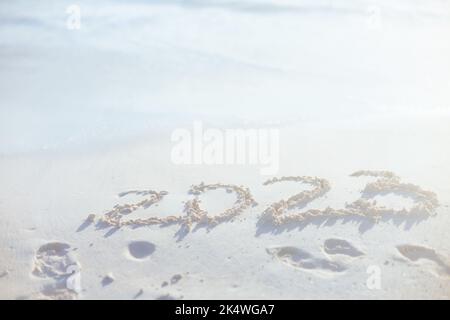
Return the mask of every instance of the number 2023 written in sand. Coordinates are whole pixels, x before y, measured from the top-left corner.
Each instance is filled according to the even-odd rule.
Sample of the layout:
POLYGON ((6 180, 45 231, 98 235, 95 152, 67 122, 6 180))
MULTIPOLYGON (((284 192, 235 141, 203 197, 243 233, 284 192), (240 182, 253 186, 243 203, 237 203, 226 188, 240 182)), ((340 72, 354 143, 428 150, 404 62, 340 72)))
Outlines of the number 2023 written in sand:
MULTIPOLYGON (((329 182, 323 178, 304 176, 286 176, 267 180, 264 185, 268 186, 277 183, 288 181, 303 183, 312 186, 312 190, 303 191, 290 197, 271 204, 264 211, 260 218, 278 226, 295 222, 302 222, 316 218, 323 218, 327 219, 351 216, 358 216, 365 217, 378 221, 382 216, 390 214, 407 216, 408 215, 433 215, 439 204, 436 194, 431 191, 427 191, 416 185, 402 182, 398 176, 388 171, 366 171, 353 172, 352 177, 375 177, 375 181, 367 184, 363 190, 360 198, 340 209, 328 207, 324 209, 309 209, 302 211, 298 209, 327 194, 331 188, 329 182), (389 193, 410 197, 414 203, 411 208, 398 210, 378 205, 373 198, 378 195, 384 195, 389 193)), ((124 219, 128 215, 141 208, 147 208, 161 201, 169 192, 163 191, 146 190, 142 191, 134 190, 121 193, 119 196, 123 197, 131 194, 144 196, 144 199, 137 203, 117 205, 97 219, 98 223, 117 228, 128 226, 135 227, 153 225, 161 225, 180 224, 189 231, 193 224, 202 224, 211 227, 224 222, 229 221, 243 213, 247 208, 258 205, 251 194, 249 189, 241 186, 220 183, 212 184, 201 184, 191 186, 189 193, 196 197, 186 202, 182 214, 163 217, 124 219), (201 208, 199 196, 207 191, 223 189, 230 193, 235 193, 236 199, 233 207, 215 215, 211 215, 201 208)), ((96 220, 96 214, 92 214, 87 217, 88 223, 96 220)))

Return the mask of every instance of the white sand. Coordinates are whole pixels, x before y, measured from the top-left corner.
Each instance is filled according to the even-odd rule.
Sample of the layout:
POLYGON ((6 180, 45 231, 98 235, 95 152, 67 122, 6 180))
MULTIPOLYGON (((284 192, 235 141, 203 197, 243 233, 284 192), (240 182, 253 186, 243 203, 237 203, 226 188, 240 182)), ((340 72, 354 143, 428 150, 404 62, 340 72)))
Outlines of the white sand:
MULTIPOLYGON (((101 299, 181 299, 224 298, 297 299, 323 298, 416 299, 450 299, 450 93, 450 3, 446 1, 400 1, 394 6, 387 1, 360 3, 355 1, 295 2, 249 1, 240 6, 223 1, 199 2, 183 5, 174 0, 171 5, 135 3, 139 10, 110 1, 102 6, 81 2, 83 22, 81 31, 64 30, 65 6, 57 7, 43 3, 32 13, 23 11, 24 3, 0 6, 5 27, 1 30, 0 119, 0 298, 101 299), (195 119, 215 128, 278 128, 280 133, 280 171, 274 176, 262 176, 258 165, 178 165, 171 163, 171 133, 179 127, 190 129, 195 119), (366 185, 378 178, 349 176, 358 170, 385 170, 395 173, 405 185, 393 193, 375 195, 378 205, 405 213, 393 215, 383 209, 379 220, 368 217, 376 211, 358 208, 359 215, 317 217, 276 225, 262 214, 272 204, 314 187, 293 180, 263 185, 267 178, 309 176, 327 180, 330 190, 301 208, 289 210, 288 214, 328 208, 343 210, 359 199, 366 185), (258 205, 245 207, 232 221, 210 220, 198 226, 194 217, 190 231, 185 224, 184 202, 195 199, 187 190, 199 183, 237 185, 248 189, 258 205), (152 194, 121 193, 135 190, 168 191, 155 203, 143 203, 122 220, 177 217, 172 225, 110 227, 99 220, 116 205, 140 203, 152 194), (381 26, 367 22, 367 11, 375 4, 383 12, 381 26), (432 191, 439 203, 430 210, 411 209, 433 198, 432 191), (379 271, 381 288, 373 288, 373 275, 379 271)), ((211 217, 233 206, 236 194, 220 189, 199 194, 200 206, 211 217)))

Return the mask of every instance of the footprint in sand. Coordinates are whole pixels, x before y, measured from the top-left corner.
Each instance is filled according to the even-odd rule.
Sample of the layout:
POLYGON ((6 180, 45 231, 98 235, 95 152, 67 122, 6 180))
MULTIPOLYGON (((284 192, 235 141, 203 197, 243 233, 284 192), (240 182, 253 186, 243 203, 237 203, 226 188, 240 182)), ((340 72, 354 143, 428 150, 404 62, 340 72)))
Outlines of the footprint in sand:
POLYGON ((43 278, 56 278, 63 277, 67 275, 67 271, 68 266, 76 264, 76 260, 74 258, 71 254, 70 249, 70 245, 64 243, 56 242, 51 242, 53 243, 48 243, 42 246, 37 250, 34 261, 34 267, 32 272, 35 276, 43 278))
POLYGON ((349 242, 345 240, 335 238, 325 239, 323 250, 329 255, 344 255, 352 257, 358 257, 364 255, 364 252, 361 251, 354 246, 349 242))
POLYGON ((131 257, 138 260, 142 260, 147 258, 154 252, 156 247, 153 243, 145 241, 134 241, 128 244, 128 251, 131 257))
POLYGON ((32 274, 37 277, 44 279, 51 279, 56 282, 45 285, 40 294, 49 299, 72 299, 76 298, 80 288, 79 265, 72 252, 71 246, 69 244, 58 242, 53 242, 42 245, 37 251, 34 258, 34 264, 32 274))
POLYGON ((343 272, 348 269, 347 267, 337 262, 332 261, 328 259, 324 259, 315 257, 311 254, 306 251, 296 247, 291 247, 272 247, 266 249, 268 253, 277 259, 284 263, 293 267, 301 269, 315 273, 335 274, 343 272))
POLYGON ((407 244, 403 245, 399 245, 396 247, 400 254, 404 257, 413 262, 417 262, 422 259, 431 261, 438 265, 439 269, 439 274, 445 276, 450 276, 450 265, 445 262, 444 258, 433 249, 422 246, 407 244))

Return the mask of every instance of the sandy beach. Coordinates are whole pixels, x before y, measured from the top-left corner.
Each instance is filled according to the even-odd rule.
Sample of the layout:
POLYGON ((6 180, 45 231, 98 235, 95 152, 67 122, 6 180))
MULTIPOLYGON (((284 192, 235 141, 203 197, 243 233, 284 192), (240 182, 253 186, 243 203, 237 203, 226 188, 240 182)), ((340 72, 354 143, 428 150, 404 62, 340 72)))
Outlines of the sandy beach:
POLYGON ((274 1, 222 1, 101 1, 94 4, 86 1, 60 3, 21 1, 0 4, 0 226, 0 299, 450 299, 450 36, 450 1, 274 1), (250 134, 240 147, 229 144, 234 134, 250 134))

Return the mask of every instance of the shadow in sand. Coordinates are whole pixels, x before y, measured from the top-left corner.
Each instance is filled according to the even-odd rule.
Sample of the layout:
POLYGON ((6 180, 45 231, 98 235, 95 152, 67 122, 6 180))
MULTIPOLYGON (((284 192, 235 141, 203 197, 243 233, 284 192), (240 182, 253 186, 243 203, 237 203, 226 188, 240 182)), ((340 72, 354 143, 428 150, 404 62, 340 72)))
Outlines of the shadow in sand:
POLYGON ((189 233, 197 232, 198 230, 205 229, 208 233, 212 231, 215 228, 222 223, 230 222, 234 220, 231 218, 216 224, 211 224, 203 222, 198 222, 195 226, 195 227, 190 230, 186 226, 182 225, 179 230, 175 233, 174 237, 175 237, 177 242, 179 242, 183 240, 189 233))
MULTIPOLYGON (((102 221, 98 221, 95 225, 95 230, 99 231, 100 230, 107 230, 103 237, 107 238, 111 236, 115 233, 121 228, 113 226, 112 226, 102 221)), ((83 226, 84 222, 82 225, 83 226)), ((79 230, 81 227, 80 225, 80 227, 79 230)))
POLYGON ((143 289, 140 289, 133 297, 132 299, 135 300, 142 296, 144 293, 143 289))
POLYGON ((208 233, 213 229, 222 223, 230 222, 234 219, 230 218, 223 221, 221 223, 211 224, 204 222, 197 222, 193 228, 188 228, 185 224, 181 225, 174 235, 174 238, 176 238, 176 241, 179 242, 181 241, 190 233, 196 232, 201 229, 205 229, 208 233))
POLYGON ((84 230, 90 226, 93 222, 90 218, 88 218, 77 228, 76 232, 80 232, 84 230))
MULTIPOLYGON (((98 221, 95 225, 95 230, 98 231, 106 230, 106 231, 103 236, 105 238, 111 237, 113 235, 122 228, 125 228, 125 226, 120 226, 122 227, 112 225, 107 223, 103 221, 98 221)), ((88 226, 92 224, 92 221, 85 220, 78 228, 76 232, 80 232, 86 229, 88 226)), ((147 227, 156 226, 156 224, 150 225, 141 225, 135 224, 137 225, 128 225, 127 227, 134 230, 135 229, 147 227)), ((171 222, 169 223, 164 223, 159 225, 160 228, 163 228, 168 227, 172 225, 177 224, 177 222, 171 222)), ((182 230, 184 228, 180 228, 179 232, 178 230, 176 234, 177 236, 177 234, 182 238, 184 238, 182 230)))
MULTIPOLYGON (((279 234, 295 230, 301 231, 308 226, 316 226, 316 228, 326 227, 330 227, 334 225, 339 221, 343 224, 352 224, 358 227, 359 233, 364 233, 373 228, 377 223, 373 218, 356 215, 340 217, 320 217, 310 218, 303 221, 291 221, 284 224, 278 225, 273 222, 271 218, 263 215, 257 223, 257 229, 255 234, 256 238, 263 234, 279 234)), ((403 230, 409 230, 414 226, 427 219, 430 215, 422 214, 411 214, 407 216, 393 213, 383 215, 379 220, 378 223, 383 222, 390 222, 399 227, 403 226, 403 230)))

